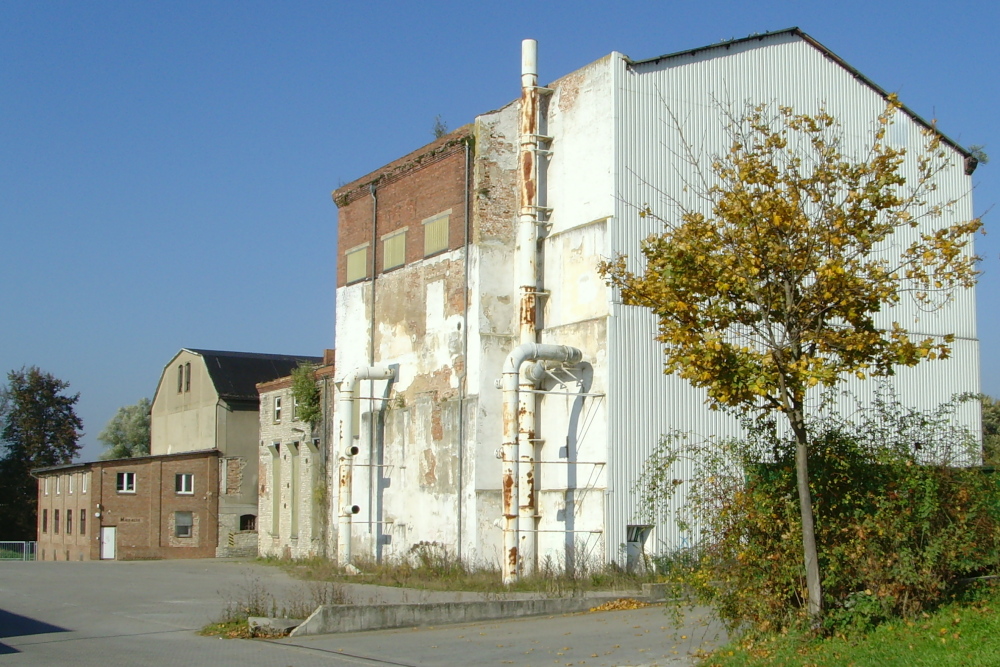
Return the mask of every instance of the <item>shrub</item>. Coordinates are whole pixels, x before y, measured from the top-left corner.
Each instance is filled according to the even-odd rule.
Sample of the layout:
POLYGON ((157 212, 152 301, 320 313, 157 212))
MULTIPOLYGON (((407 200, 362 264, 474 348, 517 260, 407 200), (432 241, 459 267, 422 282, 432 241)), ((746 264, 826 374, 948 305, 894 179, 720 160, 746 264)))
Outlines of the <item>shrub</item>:
MULTIPOLYGON (((871 407, 848 420, 834 415, 812 420, 809 463, 827 630, 871 625, 891 617, 911 616, 944 602, 961 578, 995 571, 1000 563, 1000 487, 990 469, 969 464, 978 463, 978 442, 953 421, 960 402, 955 400, 930 413, 906 409, 882 389, 871 407)), ((795 443, 766 422, 746 422, 744 438, 693 444, 676 435, 666 438, 648 465, 642 481, 647 507, 684 500, 675 510, 682 526, 691 530, 697 547, 682 557, 669 558, 666 576, 699 602, 711 604, 728 627, 775 631, 803 620, 806 595, 794 465, 795 443), (689 483, 669 478, 672 465, 687 458, 695 473, 689 483)))

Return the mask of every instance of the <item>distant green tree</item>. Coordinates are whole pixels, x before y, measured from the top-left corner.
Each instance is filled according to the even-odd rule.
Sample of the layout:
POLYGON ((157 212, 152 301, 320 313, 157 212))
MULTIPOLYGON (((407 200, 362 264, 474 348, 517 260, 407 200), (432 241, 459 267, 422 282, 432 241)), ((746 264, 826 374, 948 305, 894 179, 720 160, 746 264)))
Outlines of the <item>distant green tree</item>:
POLYGON ((150 451, 150 415, 151 403, 149 399, 143 397, 135 404, 119 408, 116 414, 112 417, 98 436, 98 440, 107 448, 101 455, 103 460, 138 457, 148 455, 150 451))
POLYGON ((64 393, 70 384, 32 366, 9 372, 7 376, 8 385, 0 389, 0 438, 3 450, 0 460, 0 535, 3 539, 30 540, 36 538, 37 482, 31 475, 31 469, 71 463, 80 448, 78 442, 83 424, 73 409, 79 398, 79 393, 71 396, 64 393))
POLYGON ((1000 465, 1000 400, 983 394, 980 398, 981 404, 982 430, 983 453, 984 463, 988 465, 1000 465))

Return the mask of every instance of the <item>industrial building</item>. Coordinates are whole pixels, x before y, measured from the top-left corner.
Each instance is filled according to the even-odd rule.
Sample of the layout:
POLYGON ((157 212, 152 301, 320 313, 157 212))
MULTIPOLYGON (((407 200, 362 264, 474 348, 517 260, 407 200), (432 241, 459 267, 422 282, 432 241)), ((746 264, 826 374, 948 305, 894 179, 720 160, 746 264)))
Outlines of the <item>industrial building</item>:
MULTIPOLYGON (((656 320, 648 310, 626 306, 598 274, 598 262, 624 252, 634 264, 642 240, 659 229, 656 221, 639 213, 646 204, 666 217, 674 201, 693 202, 698 160, 728 149, 724 114, 749 102, 789 106, 803 114, 825 109, 842 123, 846 151, 860 150, 887 102, 886 92, 797 28, 639 61, 616 52, 543 86, 538 81, 534 43, 528 40, 522 57, 521 98, 335 191, 333 197, 339 210, 336 343, 338 388, 331 468, 329 549, 342 565, 354 559, 406 558, 416 550, 503 568, 506 578, 548 567, 575 570, 624 559, 629 537, 661 552, 682 546, 692 539, 664 516, 647 528, 634 489, 643 464, 666 432, 678 430, 705 436, 737 432, 731 418, 707 408, 705 393, 663 372, 656 320)), ((974 293, 970 289, 933 314, 903 302, 884 315, 922 338, 956 334, 952 358, 901 370, 892 380, 902 400, 917 407, 934 407, 959 392, 979 392, 974 293)), ((940 197, 959 200, 950 213, 956 221, 972 218, 970 175, 976 160, 946 137, 951 164, 939 180, 940 197)), ((930 125, 904 106, 891 127, 889 141, 917 152, 930 125)), ((970 428, 978 428, 978 413, 971 405, 961 415, 970 428)), ((872 389, 863 383, 847 383, 862 396, 872 389)))

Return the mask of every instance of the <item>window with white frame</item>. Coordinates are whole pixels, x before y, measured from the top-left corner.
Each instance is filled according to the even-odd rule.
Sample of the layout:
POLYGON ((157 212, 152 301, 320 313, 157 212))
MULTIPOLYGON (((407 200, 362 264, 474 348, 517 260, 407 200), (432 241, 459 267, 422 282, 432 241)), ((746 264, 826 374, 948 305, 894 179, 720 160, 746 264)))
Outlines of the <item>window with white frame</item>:
POLYGON ((86 494, 88 490, 88 483, 90 475, 90 472, 84 472, 81 477, 81 493, 86 494))
POLYGON ((190 538, 193 534, 193 513, 189 511, 179 511, 175 513, 175 536, 179 538, 190 538))
POLYGON ((383 245, 383 271, 386 271, 403 266, 405 262, 406 236, 406 228, 393 232, 382 237, 383 245))
POLYGON ((61 492, 61 484, 62 476, 60 475, 55 477, 55 494, 60 496, 61 492))
POLYGON ((447 250, 449 246, 449 226, 451 210, 450 209, 432 217, 428 218, 423 221, 424 240, 424 256, 428 257, 447 250))
POLYGON ((44 480, 44 495, 47 495, 46 496, 50 494, 50 484, 51 478, 47 476, 44 480))
POLYGON ((135 493, 136 489, 136 472, 119 472, 117 475, 117 489, 118 493, 135 493))
POLYGON ((71 495, 74 493, 74 482, 75 474, 69 474, 67 484, 68 494, 71 495))
POLYGON ((299 402, 297 397, 293 396, 292 399, 292 421, 296 421, 298 418, 299 406, 299 402))
POLYGON ((281 423, 282 399, 280 396, 275 396, 273 402, 273 419, 274 423, 281 423))
POLYGON ((175 475, 175 489, 177 494, 182 494, 189 495, 194 493, 193 484, 194 475, 191 473, 179 473, 175 475))

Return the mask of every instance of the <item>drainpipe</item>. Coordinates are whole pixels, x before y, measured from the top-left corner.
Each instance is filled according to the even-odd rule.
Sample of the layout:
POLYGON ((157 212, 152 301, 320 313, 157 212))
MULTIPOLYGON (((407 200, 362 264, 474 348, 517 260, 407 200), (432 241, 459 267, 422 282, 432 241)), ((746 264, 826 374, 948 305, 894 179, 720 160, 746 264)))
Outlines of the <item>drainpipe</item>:
MULTIPOLYGON (((518 181, 520 193, 520 209, 516 243, 516 270, 520 294, 518 342, 523 345, 537 342, 537 294, 539 290, 538 254, 538 185, 537 172, 538 130, 537 41, 525 38, 522 43, 521 101, 519 123, 519 160, 518 181)), ((517 409, 519 429, 517 433, 519 457, 519 495, 511 500, 517 504, 520 517, 518 528, 518 570, 530 575, 534 568, 536 553, 536 528, 537 513, 535 479, 535 450, 536 398, 529 390, 534 388, 534 384, 522 377, 521 402, 517 409)))
MULTIPOLYGON (((520 407, 522 388, 526 386, 534 387, 544 374, 544 366, 538 362, 526 368, 522 378, 521 367, 525 361, 552 361, 570 365, 579 363, 582 359, 582 352, 577 348, 560 345, 526 343, 520 345, 510 353, 504 363, 501 383, 503 434, 502 454, 503 466, 502 494, 505 523, 504 528, 504 560, 503 569, 504 585, 510 585, 518 579, 519 543, 525 534, 521 532, 527 527, 519 525, 523 514, 515 505, 519 496, 519 477, 524 460, 521 456, 519 433, 523 430, 520 407)), ((526 397, 533 397, 534 393, 528 393, 526 397)), ((534 532, 529 529, 525 533, 534 532)))
POLYGON ((363 380, 392 380, 396 376, 392 368, 372 365, 367 367, 361 366, 344 376, 340 383, 340 391, 338 399, 338 411, 341 417, 340 423, 338 469, 339 490, 338 501, 340 505, 337 554, 338 564, 342 568, 351 562, 351 532, 353 515, 359 512, 360 508, 352 503, 353 458, 359 452, 358 447, 353 444, 353 411, 357 382, 363 380))

